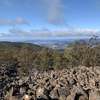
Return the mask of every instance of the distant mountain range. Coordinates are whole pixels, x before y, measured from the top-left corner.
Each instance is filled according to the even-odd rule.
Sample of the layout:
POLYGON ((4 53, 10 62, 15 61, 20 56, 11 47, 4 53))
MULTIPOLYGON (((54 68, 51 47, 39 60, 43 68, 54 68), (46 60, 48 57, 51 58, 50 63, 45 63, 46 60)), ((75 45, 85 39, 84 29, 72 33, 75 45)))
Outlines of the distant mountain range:
POLYGON ((42 39, 31 40, 23 41, 26 43, 30 43, 42 46, 47 47, 54 49, 63 49, 70 44, 75 42, 76 41, 80 41, 80 42, 84 41, 88 43, 91 41, 92 44, 95 44, 95 42, 98 43, 100 43, 100 38, 96 39, 96 42, 95 40, 91 40, 92 38, 91 39, 87 38, 80 39, 78 38, 79 39, 76 38, 74 39, 46 39, 42 40, 44 39, 40 40, 42 39))
MULTIPOLYGON (((29 43, 41 46, 50 48, 55 49, 63 49, 70 44, 75 42, 76 41, 84 42, 82 41, 84 41, 89 43, 90 41, 89 42, 90 38, 57 38, 53 39, 55 38, 51 39, 53 38, 45 39, 41 38, 43 39, 38 39, 26 40, 12 41, 9 42, 18 42, 25 43, 29 43)), ((99 38, 95 41, 98 43, 100 43, 100 38, 99 38)), ((94 42, 93 39, 91 43, 94 44, 95 40, 94 42)), ((92 38, 91 37, 91 39, 92 39, 92 38)))
POLYGON ((63 49, 70 44, 78 40, 79 39, 54 39, 50 40, 28 40, 23 42, 28 43, 36 44, 42 46, 48 47, 54 49, 63 49))

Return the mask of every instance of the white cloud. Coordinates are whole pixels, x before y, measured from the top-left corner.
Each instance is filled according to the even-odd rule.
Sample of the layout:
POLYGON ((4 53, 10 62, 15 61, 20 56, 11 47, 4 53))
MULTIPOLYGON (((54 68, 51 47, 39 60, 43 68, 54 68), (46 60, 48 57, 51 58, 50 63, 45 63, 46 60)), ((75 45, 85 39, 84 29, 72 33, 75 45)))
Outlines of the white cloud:
POLYGON ((44 5, 42 6, 44 6, 46 10, 46 14, 47 20, 50 24, 63 24, 64 23, 63 10, 63 6, 64 6, 62 2, 64 0, 43 0, 44 2, 43 1, 44 5))
POLYGON ((16 29, 14 28, 9 30, 9 35, 14 36, 14 35, 17 36, 25 36, 38 37, 45 37, 52 36, 50 31, 46 29, 42 29, 32 30, 27 31, 22 29, 17 29, 19 28, 16 29))
POLYGON ((30 32, 24 30, 18 29, 10 29, 9 31, 11 35, 15 35, 17 36, 21 35, 19 36, 25 36, 30 35, 30 32))
POLYGON ((17 18, 13 20, 9 19, 0 19, 0 25, 3 26, 3 25, 6 26, 19 25, 28 25, 29 23, 26 19, 19 17, 17 17, 17 18))
POLYGON ((35 29, 27 30, 15 28, 9 29, 9 32, 7 33, 2 33, 1 32, 0 37, 2 36, 3 37, 8 36, 8 37, 12 36, 19 37, 34 37, 35 38, 40 37, 44 37, 42 38, 47 37, 47 38, 50 37, 75 37, 79 36, 80 37, 85 37, 83 36, 88 37, 90 37, 94 35, 100 36, 100 30, 98 29, 83 29, 79 28, 73 29, 63 28, 65 29, 54 30, 52 31, 48 29, 42 28, 44 29, 39 29, 33 30, 35 29))
POLYGON ((18 17, 14 20, 15 24, 21 24, 19 25, 24 24, 28 25, 29 23, 26 19, 19 17, 18 17))

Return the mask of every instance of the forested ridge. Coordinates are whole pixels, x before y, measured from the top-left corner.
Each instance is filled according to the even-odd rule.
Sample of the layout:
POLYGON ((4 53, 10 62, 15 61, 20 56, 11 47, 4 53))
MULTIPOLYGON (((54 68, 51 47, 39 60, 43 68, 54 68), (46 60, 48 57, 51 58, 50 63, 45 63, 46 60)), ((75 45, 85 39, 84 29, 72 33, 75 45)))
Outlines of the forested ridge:
POLYGON ((59 69, 75 67, 81 65, 88 66, 86 67, 96 66, 100 66, 100 43, 94 42, 94 38, 88 42, 82 41, 77 41, 67 46, 66 47, 63 51, 48 48, 39 46, 34 44, 29 43, 13 42, 0 42, 0 64, 4 63, 17 62, 18 65, 21 71, 25 73, 29 73, 32 69, 44 70, 53 69, 59 69))

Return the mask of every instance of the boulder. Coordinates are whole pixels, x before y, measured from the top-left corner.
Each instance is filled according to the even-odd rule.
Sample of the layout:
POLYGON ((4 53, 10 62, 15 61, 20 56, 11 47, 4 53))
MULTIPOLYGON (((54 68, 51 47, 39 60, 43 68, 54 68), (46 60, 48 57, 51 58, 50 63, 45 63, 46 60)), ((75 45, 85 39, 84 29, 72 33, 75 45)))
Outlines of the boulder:
POLYGON ((58 93, 61 98, 65 98, 64 97, 66 98, 70 93, 70 92, 69 88, 63 87, 59 87, 58 89, 58 93))
POLYGON ((75 85, 76 84, 76 80, 72 78, 72 79, 69 80, 69 85, 75 85))
POLYGON ((30 100, 30 96, 26 94, 23 96, 23 100, 30 100))
POLYGON ((58 90, 57 89, 53 89, 50 93, 49 95, 52 100, 58 100, 59 98, 58 90))
POLYGON ((23 84, 23 80, 21 79, 19 79, 18 84, 21 86, 23 84))
POLYGON ((88 100, 88 96, 86 92, 83 90, 81 86, 74 86, 72 90, 70 91, 71 93, 67 98, 67 100, 88 100))
POLYGON ((48 94, 45 88, 43 88, 39 87, 36 91, 36 96, 38 100, 44 99, 42 100, 48 100, 48 94))
POLYGON ((93 90, 95 91, 91 90, 89 94, 89 100, 100 100, 100 91, 98 90, 93 90))

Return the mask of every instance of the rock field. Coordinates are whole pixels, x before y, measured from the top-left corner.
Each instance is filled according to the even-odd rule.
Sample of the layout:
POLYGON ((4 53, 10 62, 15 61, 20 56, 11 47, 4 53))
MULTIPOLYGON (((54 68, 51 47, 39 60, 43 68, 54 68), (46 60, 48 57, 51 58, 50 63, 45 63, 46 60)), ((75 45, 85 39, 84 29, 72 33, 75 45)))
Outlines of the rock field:
POLYGON ((69 69, 57 70, 53 70, 41 72, 36 70, 34 70, 32 74, 28 76, 24 76, 22 77, 18 75, 17 74, 16 70, 12 68, 12 70, 6 69, 5 70, 2 66, 0 69, 0 100, 100 100, 100 68, 99 66, 95 67, 91 67, 79 66, 80 67, 69 69))

